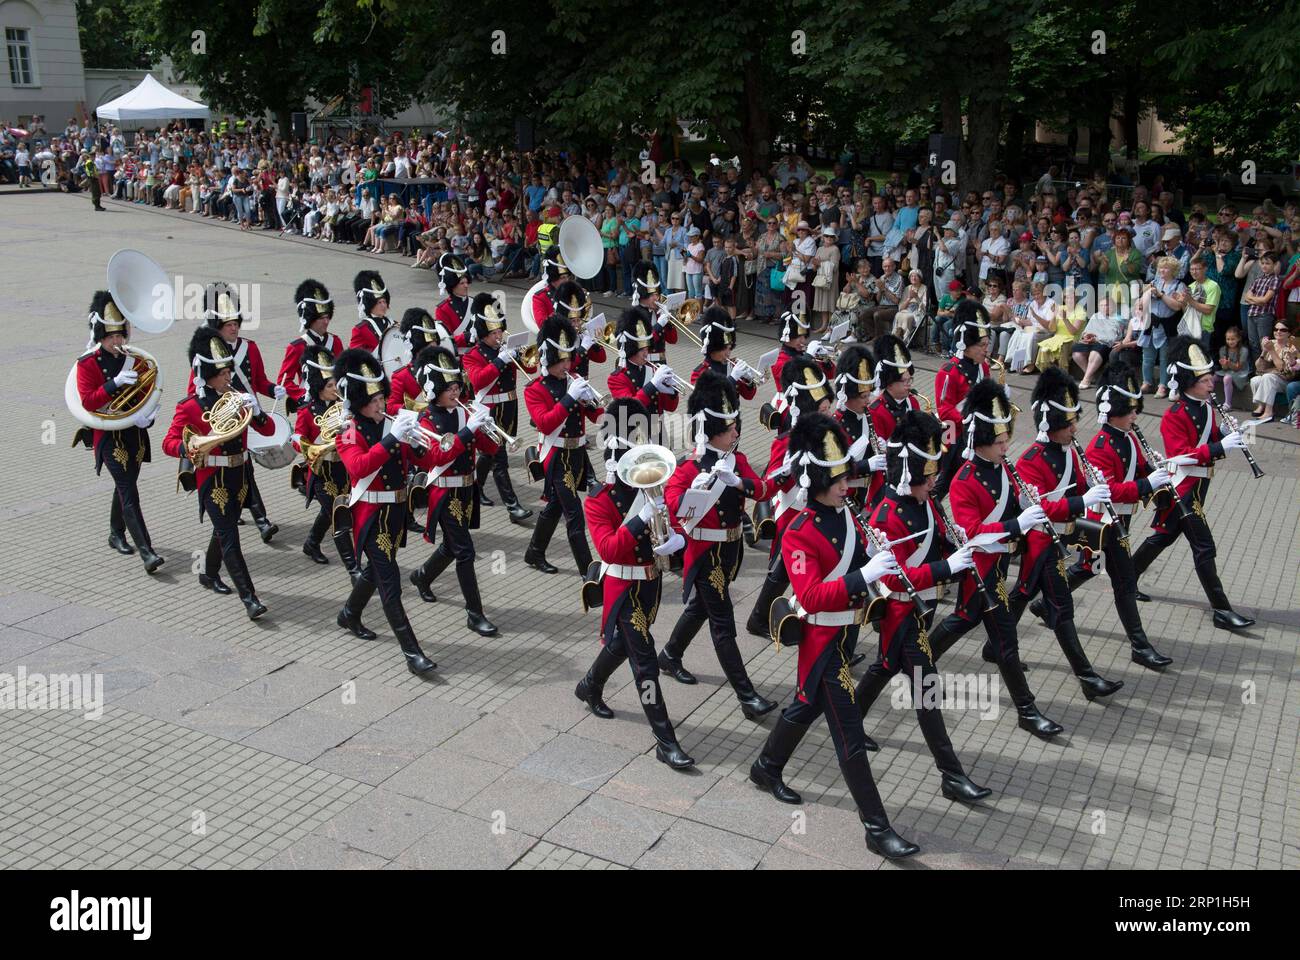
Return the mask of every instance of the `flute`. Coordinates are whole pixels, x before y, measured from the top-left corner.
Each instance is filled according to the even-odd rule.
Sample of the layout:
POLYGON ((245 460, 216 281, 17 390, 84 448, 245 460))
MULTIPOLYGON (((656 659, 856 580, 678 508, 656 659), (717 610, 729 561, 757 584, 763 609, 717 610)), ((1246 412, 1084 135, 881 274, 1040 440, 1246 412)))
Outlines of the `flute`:
MULTIPOLYGON (((1027 497, 1032 505, 1041 506, 1041 496, 1035 487, 1025 484, 1009 460, 1005 460, 1004 464, 1016 488, 1017 494, 1027 497)), ((1051 520, 1049 518, 1044 525, 1044 530, 1050 537, 1062 560, 1066 558, 1067 551, 1056 530, 1051 520)))
MULTIPOLYGON (((1132 432, 1149 464, 1154 467, 1163 466, 1168 460, 1151 446, 1136 423, 1132 426, 1132 432)), ((1167 488, 1179 512, 1180 519, 1187 520, 1192 516, 1186 505, 1178 495, 1176 490, 1172 485, 1167 488)), ((1152 500, 1157 499, 1158 490, 1152 494, 1152 500)))

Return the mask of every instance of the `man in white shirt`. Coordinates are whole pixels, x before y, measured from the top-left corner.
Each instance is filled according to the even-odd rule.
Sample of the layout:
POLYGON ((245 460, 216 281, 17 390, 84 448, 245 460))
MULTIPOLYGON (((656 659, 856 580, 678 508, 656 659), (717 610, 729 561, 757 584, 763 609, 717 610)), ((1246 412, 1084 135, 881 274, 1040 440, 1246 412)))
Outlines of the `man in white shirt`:
POLYGON ((1009 241, 1002 235, 1003 225, 1000 220, 993 220, 988 223, 989 235, 980 243, 980 252, 981 256, 979 275, 981 283, 986 280, 990 271, 1001 271, 1005 269, 1006 261, 1010 251, 1009 241))
POLYGON ((1144 257, 1148 257, 1160 241, 1160 225, 1149 219, 1149 207, 1145 201, 1137 201, 1134 205, 1133 212, 1134 218, 1133 229, 1134 233, 1133 244, 1144 257))

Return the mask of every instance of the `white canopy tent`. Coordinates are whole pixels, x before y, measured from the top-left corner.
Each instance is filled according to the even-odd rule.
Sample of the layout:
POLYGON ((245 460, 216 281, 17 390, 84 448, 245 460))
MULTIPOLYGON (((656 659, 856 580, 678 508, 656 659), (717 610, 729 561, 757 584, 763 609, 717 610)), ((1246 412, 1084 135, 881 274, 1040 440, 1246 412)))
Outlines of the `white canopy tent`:
POLYGON ((189 118, 209 119, 209 107, 183 97, 164 86, 151 75, 145 75, 142 81, 132 90, 98 107, 95 111, 100 119, 123 121, 189 118))

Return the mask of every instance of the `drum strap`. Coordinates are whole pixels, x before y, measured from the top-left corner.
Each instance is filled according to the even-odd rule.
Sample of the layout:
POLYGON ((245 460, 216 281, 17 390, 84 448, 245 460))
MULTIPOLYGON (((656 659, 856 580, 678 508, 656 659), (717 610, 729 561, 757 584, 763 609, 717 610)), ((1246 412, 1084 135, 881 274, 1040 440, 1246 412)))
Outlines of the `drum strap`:
POLYGON ((240 337, 234 356, 234 364, 233 371, 235 376, 243 387, 244 391, 250 395, 254 395, 254 391, 243 371, 243 366, 248 350, 248 341, 240 337))

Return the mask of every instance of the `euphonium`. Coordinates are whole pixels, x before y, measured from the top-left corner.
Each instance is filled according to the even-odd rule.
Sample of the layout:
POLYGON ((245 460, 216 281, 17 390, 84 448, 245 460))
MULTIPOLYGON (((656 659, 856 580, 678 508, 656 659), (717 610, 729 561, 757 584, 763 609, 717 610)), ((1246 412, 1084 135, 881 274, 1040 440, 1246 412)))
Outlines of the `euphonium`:
POLYGON ((228 391, 221 395, 212 408, 203 414, 203 420, 209 424, 210 432, 205 435, 198 434, 190 427, 185 428, 182 439, 187 454, 196 469, 203 467, 210 452, 217 447, 243 433, 251 421, 252 409, 244 404, 245 394, 234 391, 228 391))
MULTIPOLYGON (((663 496, 664 490, 676 467, 676 459, 671 450, 658 445, 644 444, 630 448, 620 457, 615 467, 618 478, 627 485, 641 490, 646 498, 653 501, 663 496)), ((654 517, 649 525, 649 534, 652 544, 659 547, 673 535, 666 508, 655 510, 654 517)), ((659 573, 666 572, 670 566, 670 556, 655 555, 654 564, 659 573)))
POLYGON ((313 419, 319 431, 316 442, 302 442, 301 449, 306 463, 313 472, 317 471, 321 460, 338 460, 337 449, 334 442, 336 437, 343 429, 348 420, 342 401, 335 401, 320 415, 313 419))
POLYGON ((128 419, 137 413, 152 406, 155 410, 161 398, 161 385, 157 360, 144 350, 124 345, 122 349, 139 376, 135 383, 118 391, 104 407, 92 412, 82 406, 76 380, 76 364, 71 368, 65 383, 65 403, 70 413, 81 423, 94 429, 109 431, 121 430, 129 426, 128 419))

